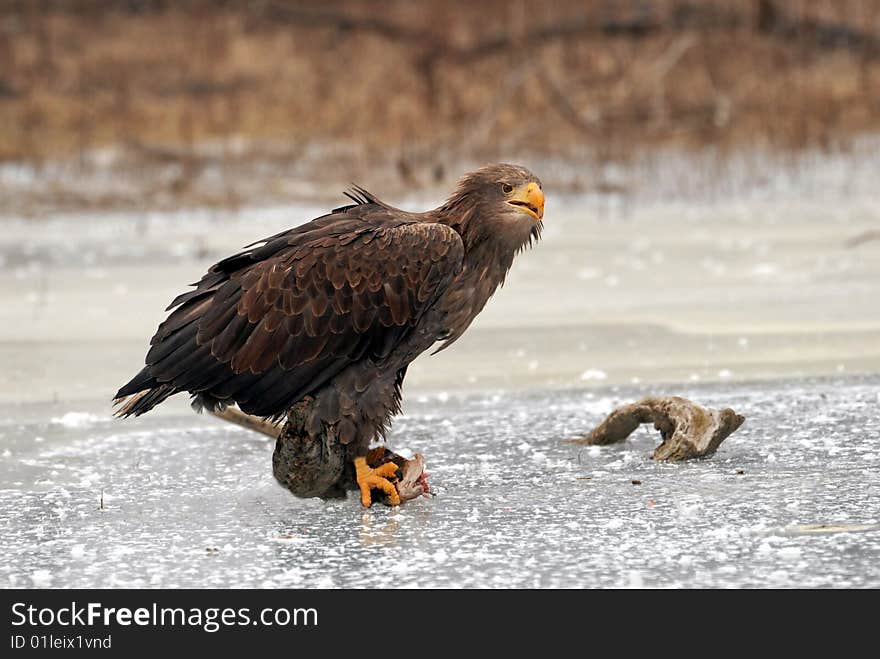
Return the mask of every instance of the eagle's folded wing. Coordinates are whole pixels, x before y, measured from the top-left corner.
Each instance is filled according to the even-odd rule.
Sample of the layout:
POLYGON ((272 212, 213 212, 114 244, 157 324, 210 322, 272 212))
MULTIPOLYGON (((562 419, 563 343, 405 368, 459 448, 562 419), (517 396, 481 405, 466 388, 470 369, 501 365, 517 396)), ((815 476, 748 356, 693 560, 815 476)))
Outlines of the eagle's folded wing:
MULTIPOLYGON (((283 232, 213 266, 193 290, 178 297, 169 308, 176 307, 152 339, 144 370, 117 393, 117 399, 161 387, 163 396, 179 391, 206 394, 213 399, 237 403, 243 411, 260 416, 280 416, 297 400, 320 387, 349 364, 364 359, 382 360, 408 334, 461 269, 464 250, 459 234, 445 225, 415 221, 385 207, 366 204, 344 209, 287 232, 283 232)), ((122 414, 138 414, 137 405, 121 409, 122 414)))

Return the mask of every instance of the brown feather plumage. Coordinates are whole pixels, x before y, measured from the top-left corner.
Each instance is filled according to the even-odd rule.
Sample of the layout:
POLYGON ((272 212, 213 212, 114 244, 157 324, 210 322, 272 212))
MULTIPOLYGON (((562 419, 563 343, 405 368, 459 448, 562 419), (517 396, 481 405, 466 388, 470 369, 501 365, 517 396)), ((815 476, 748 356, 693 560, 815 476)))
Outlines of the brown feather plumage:
POLYGON ((541 222, 525 224, 502 205, 496 193, 501 179, 519 183, 538 180, 521 168, 505 165, 484 169, 466 178, 445 205, 427 213, 410 213, 392 208, 359 187, 350 192, 353 203, 303 225, 271 236, 212 266, 193 290, 176 297, 152 341, 144 369, 117 393, 121 415, 140 414, 177 391, 187 391, 209 403, 237 403, 247 413, 276 418, 304 396, 334 383, 336 399, 319 407, 341 415, 338 430, 344 443, 381 431, 399 403, 399 388, 407 364, 436 340, 445 339, 444 348, 460 336, 503 279, 515 253, 539 235, 541 222), (359 414, 376 418, 367 427, 357 420, 359 414), (487 273, 478 281, 473 273, 487 273))

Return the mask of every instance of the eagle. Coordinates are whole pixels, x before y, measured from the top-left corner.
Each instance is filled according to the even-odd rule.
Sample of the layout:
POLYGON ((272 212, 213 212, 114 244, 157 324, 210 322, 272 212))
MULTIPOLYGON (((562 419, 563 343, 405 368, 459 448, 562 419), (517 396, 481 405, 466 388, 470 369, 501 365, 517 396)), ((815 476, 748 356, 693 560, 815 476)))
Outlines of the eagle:
POLYGON ((462 335, 505 279, 516 255, 541 237, 544 197, 541 181, 525 167, 503 163, 486 166, 461 178, 455 190, 439 208, 424 212, 408 212, 391 206, 358 185, 344 193, 352 202, 320 217, 246 246, 243 250, 214 264, 193 288, 175 298, 165 310, 171 312, 152 337, 143 369, 115 393, 116 416, 140 416, 176 393, 189 392, 195 410, 219 410, 234 404, 246 414, 277 421, 305 397, 312 397, 315 429, 331 427, 353 465, 363 506, 371 506, 371 489, 383 490, 392 506, 400 502, 386 469, 369 467, 366 458, 371 442, 384 437, 393 416, 400 410, 402 384, 410 362, 439 343, 434 352, 447 348, 462 335))

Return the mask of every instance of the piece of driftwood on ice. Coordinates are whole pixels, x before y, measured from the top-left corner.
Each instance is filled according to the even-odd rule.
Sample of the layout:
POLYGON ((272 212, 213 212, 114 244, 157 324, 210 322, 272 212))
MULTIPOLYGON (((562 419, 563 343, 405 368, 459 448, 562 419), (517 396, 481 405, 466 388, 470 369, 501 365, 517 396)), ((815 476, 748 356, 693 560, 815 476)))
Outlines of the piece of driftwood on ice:
POLYGON ((741 426, 745 418, 729 408, 717 410, 702 407, 685 398, 674 396, 661 398, 645 398, 635 403, 618 407, 597 427, 582 437, 573 439, 574 444, 603 445, 624 441, 641 423, 652 423, 661 434, 662 444, 653 452, 652 459, 662 461, 676 461, 712 455, 724 440, 741 426))
MULTIPOLYGON (((273 472, 277 481, 299 497, 344 498, 347 490, 358 490, 352 461, 346 459, 346 447, 338 441, 332 428, 325 428, 315 436, 306 430, 311 410, 311 399, 307 398, 292 407, 283 425, 244 413, 236 408, 230 407, 212 412, 218 418, 275 439, 276 445, 273 455, 273 472)), ((409 460, 384 447, 379 447, 368 452, 367 463, 373 468, 392 461, 398 466, 397 476, 391 478, 403 503, 429 493, 422 455, 416 454, 409 460)), ((380 493, 382 503, 388 503, 384 493, 380 493)))

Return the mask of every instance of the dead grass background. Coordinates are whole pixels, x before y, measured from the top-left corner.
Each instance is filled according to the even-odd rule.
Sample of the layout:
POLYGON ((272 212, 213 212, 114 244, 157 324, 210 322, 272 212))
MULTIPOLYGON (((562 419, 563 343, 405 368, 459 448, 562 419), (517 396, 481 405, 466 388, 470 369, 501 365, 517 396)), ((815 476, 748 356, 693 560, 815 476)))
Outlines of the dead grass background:
MULTIPOLYGON (((715 150, 721 155, 744 148, 846 150, 854 137, 880 128, 880 1, 779 0, 577 2, 473 1, 405 2, 261 0, 254 2, 211 0, 4 0, 0 2, 0 163, 27 170, 26 184, 0 177, 0 192, 8 207, 204 203, 230 205, 246 200, 307 195, 325 184, 358 180, 404 191, 445 183, 465 164, 502 158, 580 163, 625 163, 639 154, 666 147, 715 150)), ((588 175, 567 182, 587 189, 603 183, 588 175)))

